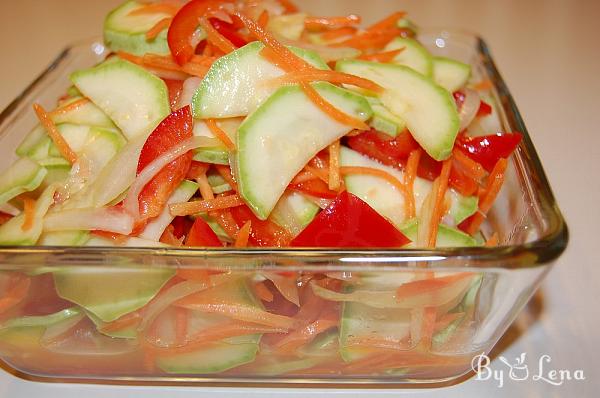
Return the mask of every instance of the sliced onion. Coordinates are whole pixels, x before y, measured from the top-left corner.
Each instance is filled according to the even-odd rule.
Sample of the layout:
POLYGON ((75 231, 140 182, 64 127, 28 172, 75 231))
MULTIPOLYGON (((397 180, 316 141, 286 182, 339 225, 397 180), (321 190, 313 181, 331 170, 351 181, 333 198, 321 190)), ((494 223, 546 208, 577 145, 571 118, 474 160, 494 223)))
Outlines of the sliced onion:
POLYGON ((81 313, 56 324, 47 327, 44 333, 41 338, 42 345, 54 343, 60 337, 65 335, 71 331, 75 326, 85 318, 85 313, 81 313))
POLYGON ((178 107, 181 108, 188 105, 191 105, 193 97, 198 88, 202 81, 202 79, 198 77, 190 77, 184 81, 182 91, 180 96, 179 101, 178 107))
POLYGON ((407 297, 403 297, 400 301, 396 296, 396 291, 382 291, 358 290, 348 293, 340 293, 322 287, 312 281, 311 286, 315 294, 327 300, 339 302, 358 302, 376 308, 396 308, 409 309, 425 307, 438 307, 447 304, 458 297, 462 297, 470 285, 472 278, 466 277, 440 287, 432 291, 427 291, 419 292, 407 297))
POLYGON ((272 282, 285 299, 289 301, 299 307, 300 307, 300 303, 298 291, 298 287, 296 282, 296 278, 294 277, 283 276, 276 273, 272 273, 264 272, 263 275, 272 282))
POLYGON ((333 200, 334 199, 320 198, 310 195, 302 193, 302 195, 306 197, 309 200, 314 203, 322 209, 326 209, 330 205, 333 200))
POLYGON ((6 203, 0 204, 0 212, 2 212, 8 214, 12 216, 16 216, 20 214, 21 212, 18 208, 14 206, 7 202, 6 203))
POLYGON ((58 188, 55 194, 55 203, 62 203, 68 199, 72 195, 81 190, 91 174, 91 166, 89 160, 85 157, 78 157, 77 161, 73 165, 65 183, 58 188))
POLYGON ((464 130, 469 126, 476 116, 479 109, 481 102, 480 94, 476 91, 468 88, 462 90, 464 94, 464 100, 459 110, 460 127, 460 131, 464 130))
POLYGON ((145 70, 146 69, 150 72, 158 77, 165 79, 176 80, 184 80, 189 76, 185 73, 177 71, 173 71, 164 69, 156 68, 145 66, 145 70))
POLYGON ((362 54, 361 51, 350 47, 332 47, 315 44, 310 44, 303 42, 280 38, 280 40, 285 44, 313 51, 320 55, 323 60, 328 63, 332 61, 343 59, 355 58, 362 54))
MULTIPOLYGON (((214 146, 214 141, 206 137, 198 137, 194 136, 185 140, 159 156, 141 171, 132 184, 124 200, 124 208, 135 218, 139 217, 139 206, 138 199, 139 195, 145 186, 167 165, 189 151, 199 147, 207 147, 214 146)), ((137 169, 137 162, 135 162, 136 167, 137 169)))
POLYGON ((44 219, 44 231, 62 231, 85 230, 98 230, 126 235, 130 234, 133 229, 134 221, 133 217, 120 209, 112 207, 103 207, 101 208, 67 209, 47 214, 44 219))
POLYGON ((192 35, 192 37, 190 43, 193 48, 197 47, 197 46, 200 42, 206 38, 206 33, 201 28, 197 28, 192 35))
POLYGON ((218 285, 230 280, 231 276, 230 274, 223 274, 210 277, 210 282, 190 281, 192 280, 185 281, 177 284, 148 304, 144 311, 138 330, 142 331, 152 324, 156 317, 175 302, 188 296, 218 285))

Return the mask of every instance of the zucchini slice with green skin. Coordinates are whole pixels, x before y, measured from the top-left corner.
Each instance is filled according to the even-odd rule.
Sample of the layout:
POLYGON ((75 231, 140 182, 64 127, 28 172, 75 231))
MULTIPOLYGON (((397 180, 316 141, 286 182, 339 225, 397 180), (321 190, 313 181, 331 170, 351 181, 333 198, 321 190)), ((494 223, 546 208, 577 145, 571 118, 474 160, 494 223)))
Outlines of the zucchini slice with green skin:
MULTIPOLYGON (((87 102, 74 109, 67 110, 65 113, 61 113, 51 116, 55 124, 60 124, 64 123, 77 124, 101 127, 112 129, 116 129, 115 125, 109 117, 99 108, 91 102, 87 102)), ((68 99, 60 106, 66 106, 84 98, 80 96, 79 96, 68 99)))
POLYGON ((428 78, 408 67, 400 65, 384 64, 358 60, 342 60, 335 65, 337 70, 372 80, 380 85, 385 89, 380 98, 384 105, 394 114, 406 121, 406 125, 411 134, 429 155, 439 161, 447 159, 451 154, 460 124, 455 102, 451 94, 428 78))
POLYGON ((403 49, 394 59, 393 63, 407 66, 425 76, 431 76, 433 72, 433 59, 429 52, 417 40, 410 38, 398 37, 390 42, 385 48, 384 51, 391 51, 401 49, 403 49))
MULTIPOLYGON (((344 176, 344 180, 348 191, 362 199, 375 210, 395 225, 398 229, 402 229, 407 221, 404 209, 405 197, 400 191, 387 181, 379 177, 368 175, 353 174, 344 176)), ((402 182, 404 178, 404 172, 382 164, 368 157, 343 146, 340 153, 340 166, 353 166, 373 168, 381 170, 395 177, 402 182)), ((477 198, 463 196, 450 189, 446 194, 451 206, 448 214, 456 220, 463 217, 468 213, 467 209, 474 204, 473 213, 477 208, 477 198)), ((429 181, 421 178, 416 178, 413 187, 417 214, 419 214, 424 201, 431 190, 433 184, 429 181)))
POLYGON ((167 29, 163 30, 157 37, 152 40, 147 40, 146 34, 157 22, 172 15, 161 12, 156 13, 136 15, 130 15, 131 12, 144 6, 144 4, 134 1, 126 1, 107 15, 104 24, 104 42, 114 53, 119 50, 138 55, 143 55, 149 53, 164 55, 170 54, 167 39, 167 29))
POLYGON ((273 210, 271 217, 272 221, 284 228, 296 236, 312 221, 319 211, 320 208, 313 202, 300 193, 296 192, 285 192, 273 210))
POLYGON ((369 120, 369 125, 378 131, 386 134, 392 137, 394 137, 403 132, 406 127, 406 122, 391 112, 382 104, 380 100, 374 97, 366 97, 370 104, 373 110, 373 117, 369 120))
POLYGON ((467 64, 451 59, 443 57, 433 57, 433 78, 436 83, 452 93, 460 89, 466 85, 471 75, 471 66, 467 64))
POLYGON ((17 160, 7 169, 0 174, 0 204, 5 203, 22 193, 32 191, 38 188, 42 183, 47 173, 46 169, 31 159, 25 157, 17 160))
POLYGON ((71 79, 78 89, 96 105, 105 112, 120 129, 129 141, 138 136, 148 136, 163 119, 170 114, 170 107, 168 91, 164 81, 142 68, 130 62, 114 57, 92 68, 78 71, 71 75, 71 79))
MULTIPOLYGON (((245 116, 251 113, 279 87, 269 86, 268 81, 284 75, 285 72, 259 55, 265 44, 258 42, 253 42, 215 61, 206 75, 193 97, 192 106, 194 117, 202 119, 211 118, 223 118, 245 116)), ((290 47, 290 50, 317 68, 322 69, 329 69, 326 63, 314 52, 298 48, 290 47)))
MULTIPOLYGON (((353 129, 336 121, 312 103, 298 85, 282 87, 241 124, 238 132, 236 153, 234 162, 240 193, 256 215, 263 220, 268 217, 294 176, 320 151, 353 129)), ((367 101, 361 96, 328 83, 313 83, 314 88, 331 104, 345 113, 363 121, 371 117, 372 111, 367 101)))
MULTIPOLYGON (((457 229, 448 226, 444 224, 440 224, 438 230, 436 242, 436 247, 472 247, 478 245, 475 239, 469 235, 457 229)), ((413 241, 406 248, 416 248, 416 244, 418 231, 418 221, 414 219, 405 224, 405 226, 401 228, 402 233, 413 241)))

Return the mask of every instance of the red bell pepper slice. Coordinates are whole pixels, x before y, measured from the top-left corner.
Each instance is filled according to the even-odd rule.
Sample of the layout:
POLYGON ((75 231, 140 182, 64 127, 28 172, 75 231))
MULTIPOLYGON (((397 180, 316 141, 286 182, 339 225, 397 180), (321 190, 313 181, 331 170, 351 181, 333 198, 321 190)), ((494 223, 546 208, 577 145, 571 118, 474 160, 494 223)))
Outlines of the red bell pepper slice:
POLYGON ((232 1, 230 0, 192 0, 182 7, 174 17, 168 31, 167 38, 168 43, 171 53, 179 65, 183 65, 189 61, 194 54, 195 50, 191 43, 192 37, 199 25, 200 18, 206 15, 209 11, 218 9, 224 3, 232 1))
POLYGON ((188 233, 185 243, 187 246, 202 247, 223 247, 222 243, 218 237, 209 225, 201 218, 197 217, 188 233))
POLYGON ((260 247, 287 247, 292 237, 288 231, 269 220, 261 220, 257 218, 247 206, 239 206, 230 209, 230 211, 237 224, 240 228, 249 221, 251 221, 251 230, 249 240, 252 245, 260 247))
POLYGON ((216 18, 210 18, 209 21, 214 28, 223 36, 229 40, 233 45, 239 48, 245 46, 249 42, 242 37, 241 37, 234 25, 218 19, 216 18))
POLYGON ((315 247, 376 248, 397 248, 405 245, 411 241, 386 219, 380 215, 366 203, 357 197, 345 191, 341 194, 306 227, 290 244, 294 247, 315 247))
MULTIPOLYGON (((189 152, 174 160, 166 166, 144 187, 139 196, 140 219, 145 220, 156 217, 160 214, 170 196, 184 179, 192 161, 193 154, 189 152)), ((160 123, 148 138, 141 151, 137 170, 138 174, 150 163, 158 157, 176 145, 191 137, 193 122, 192 115, 189 105, 172 113, 160 123)))
POLYGON ((183 81, 181 80, 163 79, 163 80, 167 86, 168 91, 169 95, 169 99, 171 110, 174 111, 178 108, 179 104, 180 97, 183 90, 183 81))
POLYGON ((500 158, 508 158, 513 152, 522 140, 522 135, 519 133, 496 133, 498 134, 474 137, 460 135, 456 142, 456 147, 473 160, 479 163, 490 173, 500 158))

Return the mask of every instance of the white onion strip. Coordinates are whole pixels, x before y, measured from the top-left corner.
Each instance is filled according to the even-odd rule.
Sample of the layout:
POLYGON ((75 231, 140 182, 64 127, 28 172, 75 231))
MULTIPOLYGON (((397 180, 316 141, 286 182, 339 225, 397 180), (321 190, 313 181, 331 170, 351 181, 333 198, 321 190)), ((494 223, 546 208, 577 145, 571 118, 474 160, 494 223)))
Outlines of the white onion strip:
POLYGON ((203 79, 198 77, 190 77, 184 81, 181 94, 179 100, 178 104, 178 108, 181 108, 191 104, 194 95, 201 83, 203 79))
POLYGON ((95 208, 73 209, 64 210, 47 214, 44 219, 44 231, 62 231, 85 230, 98 230, 126 235, 130 234, 133 229, 134 221, 133 217, 120 209, 113 207, 104 207, 102 208, 95 208))
POLYGON ((142 170, 133 182, 124 201, 124 206, 127 212, 135 218, 139 218, 139 206, 138 199, 139 195, 145 186, 167 165, 189 151, 199 147, 209 147, 214 146, 214 140, 206 137, 198 137, 194 136, 185 140, 159 156, 142 170))
POLYGON ((460 126, 459 131, 461 131, 465 129, 469 126, 476 116, 480 106, 481 100, 479 93, 477 91, 467 88, 462 90, 464 94, 464 100, 462 105, 458 111, 459 113, 460 126))

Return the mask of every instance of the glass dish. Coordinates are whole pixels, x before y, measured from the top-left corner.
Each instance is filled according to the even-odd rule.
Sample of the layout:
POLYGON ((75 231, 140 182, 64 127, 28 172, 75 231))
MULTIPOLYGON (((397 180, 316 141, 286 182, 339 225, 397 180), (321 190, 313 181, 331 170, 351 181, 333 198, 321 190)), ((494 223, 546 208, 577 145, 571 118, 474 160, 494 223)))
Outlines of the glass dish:
MULTIPOLYGON (((483 130, 521 131, 525 137, 510 163, 505 184, 484 226, 483 235, 498 231, 500 246, 427 250, 218 250, 70 247, 0 247, 0 357, 7 368, 24 377, 42 380, 148 383, 249 383, 398 384, 447 382, 470 372, 473 356, 489 352, 527 302, 568 242, 568 233, 531 140, 512 97, 494 65, 486 44, 475 35, 432 29, 419 37, 434 54, 450 56, 473 65, 473 80, 492 82, 487 98, 494 106, 495 119, 488 120, 483 130), (156 347, 172 339, 177 320, 171 309, 140 314, 143 325, 153 325, 160 316, 163 331, 150 331, 136 323, 129 338, 108 337, 83 312, 40 326, 34 319, 11 326, 10 320, 16 316, 45 314, 53 312, 48 308, 53 285, 59 278, 75 278, 77 288, 109 307, 121 305, 131 289, 143 289, 154 275, 172 275, 183 270, 205 276, 201 271, 224 271, 251 296, 254 281, 272 277, 277 272, 294 273, 303 284, 303 301, 323 287, 322 278, 327 275, 341 296, 362 289, 386 303, 383 309, 365 305, 363 299, 335 305, 321 297, 317 303, 342 318, 340 326, 330 325, 309 344, 295 350, 291 331, 279 334, 278 338, 253 336, 200 344, 194 349, 167 353, 156 347), (2 302, 10 299, 6 283, 10 278, 29 281, 25 299, 7 313, 1 313, 2 302), (438 286, 425 282, 433 270, 438 286)), ((0 146, 5 149, 0 168, 14 160, 13 149, 37 121, 30 107, 35 101, 50 109, 69 86, 68 76, 71 71, 98 63, 107 55, 107 49, 98 41, 90 41, 70 47, 0 115, 0 146)), ((187 326, 182 339, 191 341, 210 326, 187 326)), ((214 276, 188 284, 189 291, 199 291, 207 280, 219 279, 214 276)), ((205 320, 207 310, 186 310, 202 312, 198 317, 205 320)))

